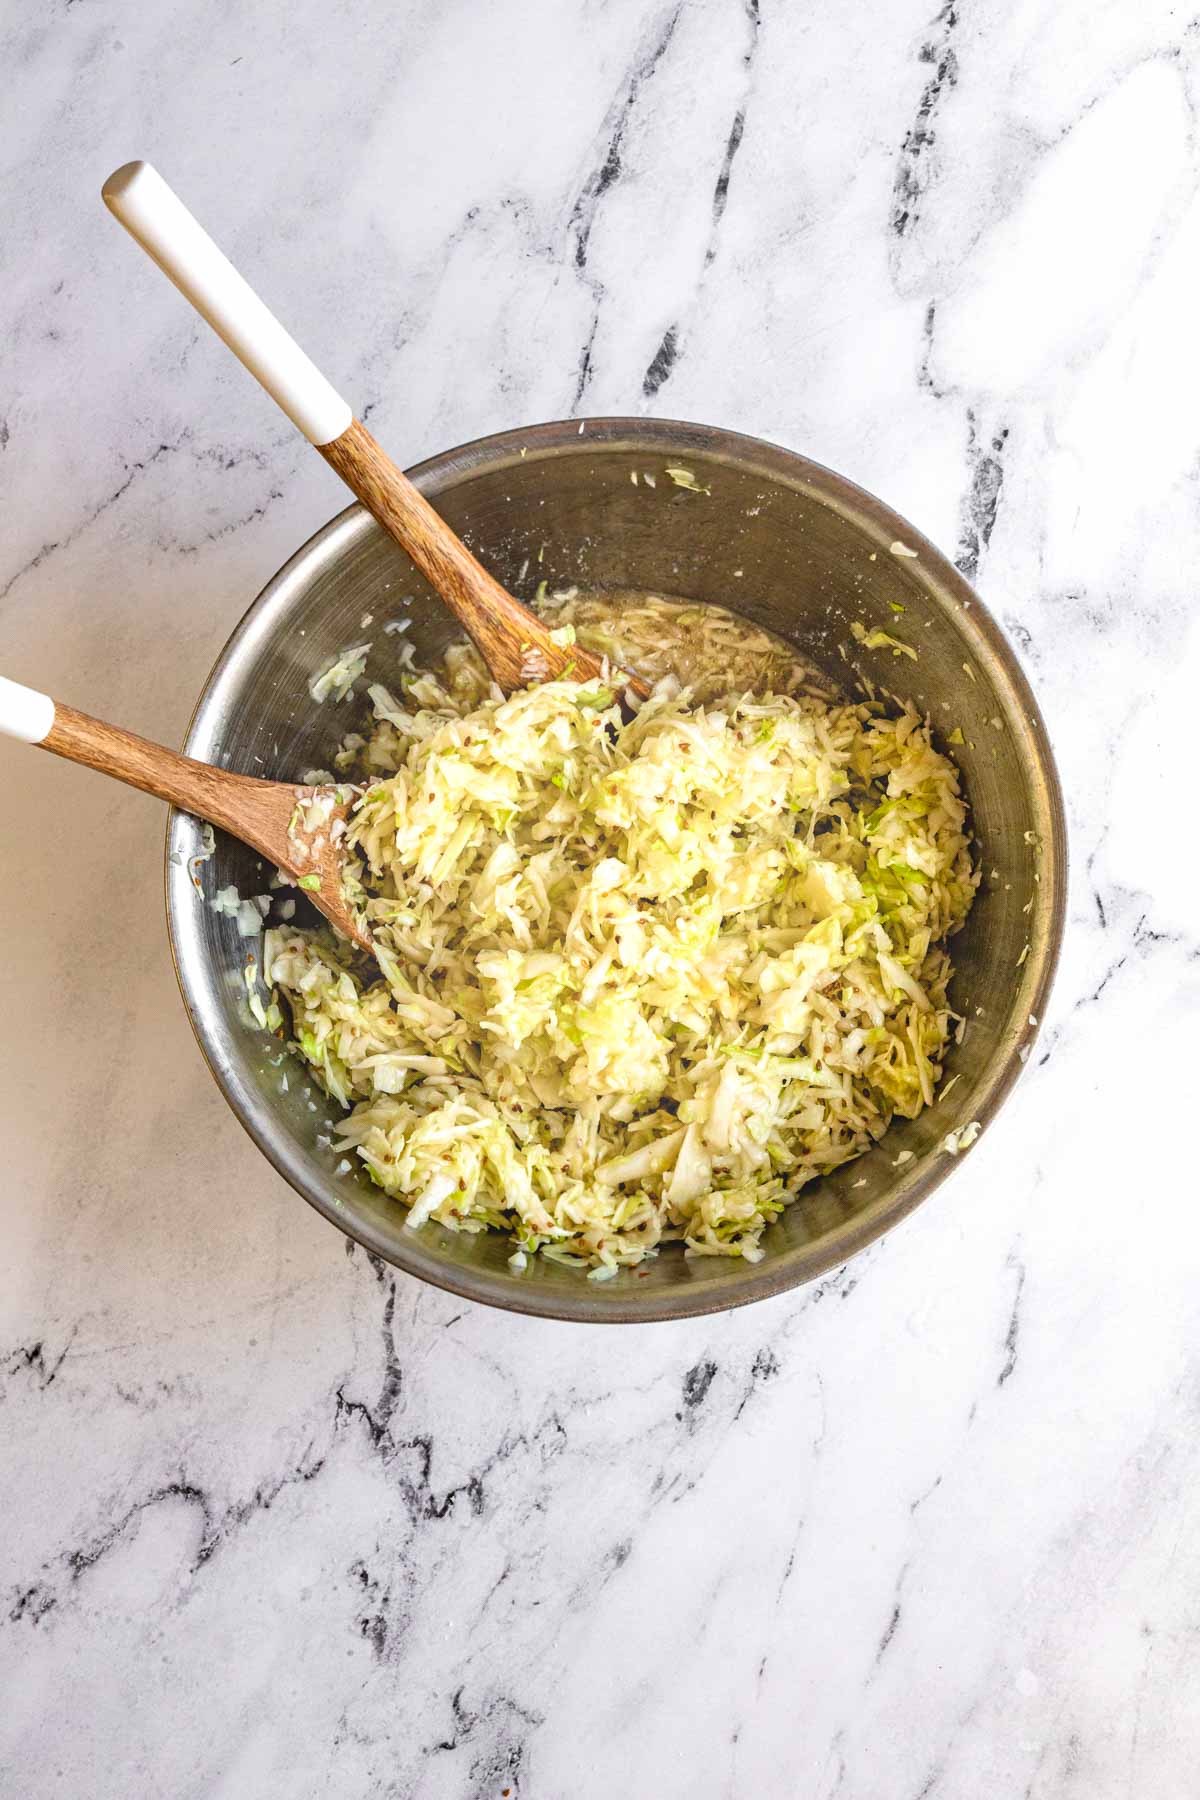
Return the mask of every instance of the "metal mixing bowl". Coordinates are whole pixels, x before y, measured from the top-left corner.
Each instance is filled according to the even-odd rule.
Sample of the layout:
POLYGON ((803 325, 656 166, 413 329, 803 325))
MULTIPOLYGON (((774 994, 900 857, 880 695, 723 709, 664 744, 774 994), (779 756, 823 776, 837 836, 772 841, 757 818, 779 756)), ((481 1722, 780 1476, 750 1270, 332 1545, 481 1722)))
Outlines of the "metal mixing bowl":
MULTIPOLYGON (((686 1257, 678 1246, 605 1284, 536 1257, 521 1275, 508 1268, 511 1245, 501 1234, 454 1234, 433 1223, 408 1231, 403 1210, 327 1148, 340 1115, 276 1041, 249 1021, 243 975, 248 943, 196 895, 187 863, 201 848, 198 825, 182 813, 170 817, 166 882, 170 932, 181 991, 200 1045, 230 1106, 264 1154, 301 1195, 343 1231, 398 1267, 463 1296, 514 1310, 574 1320, 628 1322, 696 1315, 776 1294, 837 1265, 897 1222, 956 1167, 940 1146, 949 1130, 976 1119, 985 1129, 1019 1074, 1054 971, 1064 918, 1066 850, 1060 788, 1041 716, 1016 660, 990 615, 954 567, 900 516, 832 471, 758 440, 692 424, 620 418, 551 424, 500 434, 432 458, 411 472, 417 484, 505 584, 527 595, 537 583, 654 591, 725 604, 790 640, 846 690, 860 672, 925 708, 946 737, 958 726, 966 741, 953 751, 964 771, 987 874, 967 927, 954 942, 954 1002, 970 1023, 946 1070, 961 1079, 915 1122, 898 1121, 870 1153, 807 1190, 766 1233, 763 1262, 686 1257), (893 630, 920 650, 918 663, 858 648, 851 622, 893 630), (687 492, 664 474, 681 463, 709 493, 687 492)), ((357 505, 316 533, 252 604, 218 659, 193 718, 186 747, 191 756, 289 780, 328 763, 356 705, 313 704, 308 681, 347 645, 374 639, 370 672, 387 681, 387 619, 408 615, 419 660, 431 659, 456 631, 449 614, 399 549, 357 505)), ((207 891, 234 882, 245 896, 266 889, 266 875, 248 849, 222 836, 204 878, 207 891)))

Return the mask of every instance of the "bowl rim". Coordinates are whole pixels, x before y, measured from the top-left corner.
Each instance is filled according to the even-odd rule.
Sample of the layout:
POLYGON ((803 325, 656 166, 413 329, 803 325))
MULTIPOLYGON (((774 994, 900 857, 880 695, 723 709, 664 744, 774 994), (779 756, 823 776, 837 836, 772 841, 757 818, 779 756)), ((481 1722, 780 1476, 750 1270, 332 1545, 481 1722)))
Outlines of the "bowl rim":
MULTIPOLYGON (((195 822, 172 809, 168 815, 164 885, 170 952, 184 1008, 209 1071, 238 1122, 287 1184, 345 1236, 397 1268, 459 1297, 525 1315, 582 1323, 651 1323, 706 1315, 774 1297, 839 1267, 906 1217, 956 1169, 959 1160, 934 1152, 919 1160, 911 1174, 851 1220, 816 1239, 756 1265, 737 1261, 701 1282, 629 1297, 580 1279, 578 1295, 447 1262, 424 1245, 416 1232, 387 1243, 364 1221, 351 1220, 330 1188, 314 1181, 288 1140, 263 1128, 261 1095, 241 1080, 188 981, 189 957, 198 952, 197 908, 191 882, 177 880, 181 834, 195 822)), ((405 471, 419 488, 436 492, 485 466, 491 469, 590 445, 681 455, 693 451, 803 490, 873 529, 884 549, 902 533, 904 542, 917 550, 925 576, 960 608, 962 626, 1005 678, 1027 725, 1026 739, 1039 775, 1047 819, 1040 869, 1044 927, 1022 979, 1030 1015, 1041 1021, 1059 960, 1065 924, 1068 877, 1068 844, 1061 786, 1043 715, 1015 652, 983 601, 952 562, 912 524, 867 490, 819 462, 764 439, 691 421, 618 415, 553 421, 489 434, 426 458, 405 471)), ((311 535, 265 584, 236 624, 212 665, 188 724, 183 750, 201 758, 213 751, 207 734, 231 671, 268 631, 292 584, 309 562, 378 527, 355 501, 311 535)), ((985 1130, 1018 1081, 1038 1027, 1012 1034, 979 1079, 972 1113, 985 1130)))

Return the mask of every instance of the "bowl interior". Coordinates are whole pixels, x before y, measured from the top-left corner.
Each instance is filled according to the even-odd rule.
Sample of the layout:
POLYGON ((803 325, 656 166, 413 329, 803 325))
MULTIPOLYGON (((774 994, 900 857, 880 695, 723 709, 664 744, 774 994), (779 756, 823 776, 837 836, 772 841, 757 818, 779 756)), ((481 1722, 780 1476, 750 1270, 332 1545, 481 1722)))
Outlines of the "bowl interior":
MULTIPOLYGON (((1007 645, 979 600, 946 559, 894 512, 828 470, 766 444, 698 426, 612 419, 509 432, 433 459, 412 472, 420 486, 504 584, 528 598, 539 584, 650 590, 726 605, 791 640, 847 693, 863 678, 913 700, 930 715, 964 771, 986 873, 977 903, 955 946, 954 1003, 968 1024, 947 1065, 955 1085, 916 1121, 898 1122, 869 1154, 807 1190, 766 1234, 763 1263, 685 1257, 676 1247, 603 1285, 538 1258, 519 1276, 506 1265, 511 1246, 499 1234, 453 1234, 434 1224, 409 1232, 403 1211, 330 1149, 341 1113, 249 1016, 244 975, 249 942, 197 895, 187 865, 201 847, 198 825, 180 813, 169 821, 168 913, 182 992, 202 1047, 235 1113, 283 1175, 337 1225, 398 1266, 475 1299, 551 1316, 618 1320, 669 1317, 722 1308, 778 1291, 834 1265, 900 1218, 954 1166, 940 1144, 954 1127, 989 1119, 1019 1071, 1054 968, 1064 909, 1065 843, 1057 778, 1037 708, 1007 645), (855 621, 893 633, 918 651, 918 660, 862 649, 850 631, 855 621), (702 493, 676 483, 667 468, 687 468, 702 493)), ((188 753, 239 770, 294 780, 329 762, 341 738, 365 716, 362 699, 315 704, 309 680, 348 645, 371 642, 367 680, 395 680, 398 638, 384 624, 406 618, 419 661, 430 660, 457 631, 446 610, 405 556, 360 508, 352 506, 299 552, 251 607, 219 659, 191 724, 188 753)), ((233 882, 244 896, 265 891, 269 874, 247 848, 218 834, 216 854, 199 872, 205 895, 233 882)))

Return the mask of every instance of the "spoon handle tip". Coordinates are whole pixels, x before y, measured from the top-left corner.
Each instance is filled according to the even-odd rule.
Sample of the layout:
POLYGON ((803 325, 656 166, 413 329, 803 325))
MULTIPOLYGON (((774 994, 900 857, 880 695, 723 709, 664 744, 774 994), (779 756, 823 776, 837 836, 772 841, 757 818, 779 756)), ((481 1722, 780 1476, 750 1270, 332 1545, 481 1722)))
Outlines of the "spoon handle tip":
POLYGON ((312 443, 318 447, 342 435, 352 420, 351 408, 314 365, 150 163, 134 160, 115 171, 101 187, 105 204, 312 443))
POLYGON ((0 676, 0 732, 31 744, 41 744, 51 732, 55 719, 55 703, 50 696, 0 676))

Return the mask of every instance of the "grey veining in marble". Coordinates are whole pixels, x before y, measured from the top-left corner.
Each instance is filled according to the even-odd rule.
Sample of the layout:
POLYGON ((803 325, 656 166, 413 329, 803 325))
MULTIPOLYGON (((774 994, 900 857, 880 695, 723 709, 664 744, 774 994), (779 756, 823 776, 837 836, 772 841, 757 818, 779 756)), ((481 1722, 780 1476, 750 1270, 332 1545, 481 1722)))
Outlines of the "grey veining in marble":
POLYGON ((1200 946, 1190 768, 1200 663, 1199 27, 1179 5, 1118 0, 893 0, 814 8, 789 0, 429 0, 58 4, 2 12, 4 232, 0 235, 0 597, 4 672, 174 742, 216 650, 262 581, 343 499, 336 483, 102 211, 99 182, 130 155, 152 157, 401 460, 525 420, 630 409, 710 420, 802 448, 882 494, 958 556, 1018 646, 1048 714, 1068 797, 1075 860, 1068 946, 1035 1066, 952 1180, 886 1241, 819 1286, 729 1317, 618 1332, 538 1323, 475 1309, 375 1268, 300 1204, 244 1139, 202 1068, 174 990, 161 913, 161 811, 147 799, 5 745, 3 1105, 7 1154, 0 1309, 0 1792, 15 1799, 387 1795, 414 1800, 793 1800, 1097 1800, 1194 1795, 1200 1756, 1200 1194, 1193 1164, 1200 946))

